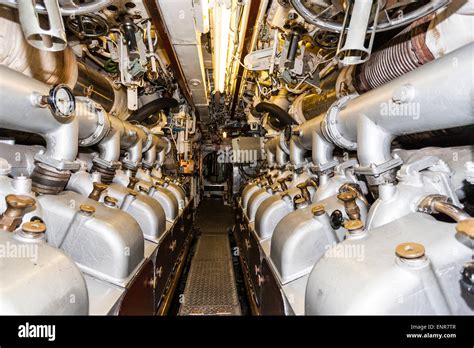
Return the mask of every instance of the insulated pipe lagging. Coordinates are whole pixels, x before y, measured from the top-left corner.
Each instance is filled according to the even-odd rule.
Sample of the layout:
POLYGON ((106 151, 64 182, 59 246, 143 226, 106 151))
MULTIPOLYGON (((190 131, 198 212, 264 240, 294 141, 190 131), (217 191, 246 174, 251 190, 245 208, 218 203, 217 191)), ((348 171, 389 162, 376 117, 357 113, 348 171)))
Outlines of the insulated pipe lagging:
POLYGON ((48 157, 53 160, 46 163, 58 169, 68 169, 76 159, 78 148, 78 123, 75 116, 65 117, 61 118, 55 117, 49 107, 39 106, 39 97, 49 95, 51 87, 30 77, 29 77, 7 67, 0 65, 0 127, 13 130, 28 132, 37 134, 44 138, 46 142, 46 152, 42 155, 42 159, 35 158, 42 162, 48 157))
POLYGON ((471 67, 474 56, 474 44, 471 43, 445 56, 416 69, 381 87, 349 101, 345 105, 332 110, 333 114, 328 121, 325 134, 336 144, 353 144, 357 144, 358 157, 361 166, 379 165, 391 160, 390 151, 391 142, 396 136, 442 129, 465 126, 474 124, 473 93, 474 71, 471 67))
POLYGON ((428 62, 445 55, 473 41, 473 34, 474 16, 470 15, 468 9, 474 6, 474 1, 469 0, 459 9, 460 2, 452 2, 446 9, 434 16, 426 16, 414 22, 391 40, 380 49, 374 52, 367 62, 358 66, 356 70, 354 85, 358 93, 361 94, 378 87, 428 62))

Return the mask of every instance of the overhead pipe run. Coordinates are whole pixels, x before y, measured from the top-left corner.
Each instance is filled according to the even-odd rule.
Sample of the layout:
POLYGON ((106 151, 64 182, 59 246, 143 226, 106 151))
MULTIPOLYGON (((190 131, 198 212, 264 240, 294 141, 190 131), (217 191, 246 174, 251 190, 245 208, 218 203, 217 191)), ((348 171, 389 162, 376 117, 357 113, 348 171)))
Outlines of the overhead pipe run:
POLYGON ((8 67, 49 85, 53 85, 63 83, 73 88, 78 78, 78 70, 76 62, 76 57, 72 49, 68 47, 62 51, 58 52, 39 50, 28 44, 25 38, 15 10, 10 8, 0 6, 0 64, 8 67))
POLYGON ((465 126, 474 124, 474 115, 472 107, 472 91, 474 76, 463 68, 468 67, 472 61, 474 44, 472 43, 446 56, 421 67, 377 89, 360 96, 345 96, 332 105, 328 112, 306 122, 292 130, 293 135, 290 142, 290 160, 293 165, 299 166, 304 163, 303 153, 311 148, 313 152, 313 163, 319 172, 336 165, 331 155, 335 146, 352 151, 357 150, 360 166, 355 170, 361 174, 377 177, 400 165, 402 160, 391 155, 391 142, 397 136, 434 130, 465 126), (433 100, 433 94, 438 97, 433 100), (453 65, 454 60, 457 64, 453 65))
POLYGON ((125 150, 125 155, 122 159, 122 165, 134 175, 138 169, 140 164, 150 167, 154 165, 157 160, 157 153, 165 152, 169 151, 170 145, 169 141, 163 137, 153 134, 146 128, 142 126, 138 126, 109 115, 105 112, 101 106, 87 98, 78 97, 78 110, 82 111, 78 113, 79 125, 79 146, 86 147, 98 144, 100 155, 93 159, 93 170, 100 172, 104 183, 110 183, 113 179, 116 169, 120 167, 120 162, 121 150, 125 150))
POLYGON ((468 68, 472 62, 474 44, 471 43, 441 58, 427 64, 377 89, 355 98, 349 97, 343 98, 333 105, 325 116, 322 126, 323 134, 337 146, 350 150, 357 149, 360 166, 356 171, 360 174, 377 176, 401 164, 401 159, 391 157, 391 143, 394 138, 401 135, 470 125, 474 124, 474 116, 472 106, 472 92, 474 77, 468 68))

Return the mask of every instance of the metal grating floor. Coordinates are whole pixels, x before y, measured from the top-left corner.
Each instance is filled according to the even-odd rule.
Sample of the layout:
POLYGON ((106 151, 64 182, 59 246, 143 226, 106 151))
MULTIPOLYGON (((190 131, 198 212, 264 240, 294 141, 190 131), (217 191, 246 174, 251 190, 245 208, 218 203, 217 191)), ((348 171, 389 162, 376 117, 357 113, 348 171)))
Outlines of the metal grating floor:
POLYGON ((226 229, 232 224, 232 213, 230 208, 223 205, 221 201, 208 200, 203 202, 198 211, 197 222, 201 232, 191 264, 186 283, 179 315, 240 315, 241 313, 234 275, 230 245, 226 229))

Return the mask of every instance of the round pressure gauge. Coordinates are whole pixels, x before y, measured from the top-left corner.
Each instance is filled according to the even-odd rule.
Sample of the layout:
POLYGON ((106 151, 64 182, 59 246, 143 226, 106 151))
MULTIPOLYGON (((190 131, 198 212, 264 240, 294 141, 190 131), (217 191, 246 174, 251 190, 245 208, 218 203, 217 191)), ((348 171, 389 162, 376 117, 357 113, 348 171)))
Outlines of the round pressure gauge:
POLYGON ((61 117, 70 117, 75 111, 76 104, 74 95, 71 89, 67 85, 61 84, 52 88, 49 94, 48 99, 48 103, 51 109, 56 116, 61 117))

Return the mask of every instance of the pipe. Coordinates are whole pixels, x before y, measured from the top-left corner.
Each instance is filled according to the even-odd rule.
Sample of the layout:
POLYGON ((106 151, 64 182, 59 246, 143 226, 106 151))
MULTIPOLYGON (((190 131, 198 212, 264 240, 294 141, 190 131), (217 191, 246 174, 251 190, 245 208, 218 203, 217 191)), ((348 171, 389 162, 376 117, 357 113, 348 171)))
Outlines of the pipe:
POLYGON ((51 87, 43 83, 4 66, 0 66, 0 126, 8 129, 36 133, 46 140, 46 150, 44 154, 36 154, 35 159, 59 170, 75 169, 78 165, 74 162, 76 158, 78 149, 78 119, 73 115, 61 118, 55 117, 48 107, 39 106, 39 97, 49 95, 51 87))
MULTIPOLYGON (((449 3, 449 0, 432 0, 415 10, 397 18, 393 18, 388 21, 382 23, 378 23, 376 26, 376 32, 389 30, 406 25, 422 17, 439 9, 449 3)), ((321 12, 318 14, 313 13, 311 9, 305 6, 305 0, 290 0, 291 4, 297 13, 307 22, 323 29, 335 32, 341 32, 343 29, 343 25, 333 21, 329 21, 321 17, 321 12)), ((374 29, 371 25, 366 31, 370 32, 374 29)), ((332 7, 328 7, 322 11, 326 11, 332 7)))
POLYGON ((357 149, 360 166, 357 170, 360 174, 377 175, 398 166, 401 162, 391 157, 391 142, 397 136, 434 130, 464 126, 474 124, 472 98, 474 78, 471 66, 473 59, 474 44, 471 43, 443 57, 418 68, 379 88, 356 98, 344 98, 335 103, 325 116, 322 130, 325 137, 336 145, 351 150, 357 149))
MULTIPOLYGON (((94 0, 87 3, 78 5, 74 3, 74 6, 68 7, 60 7, 60 12, 62 16, 76 16, 90 13, 99 11, 103 9, 107 6, 113 1, 109 0, 94 0)), ((18 1, 12 0, 0 0, 0 4, 15 8, 19 7, 18 6, 18 1)), ((36 2, 35 5, 35 12, 42 14, 47 14, 47 10, 43 4, 36 2)), ((20 2, 24 2, 24 0, 20 0, 20 2)), ((63 1, 69 3, 71 1, 63 1)))
POLYGON ((161 161, 164 161, 164 158, 171 148, 171 144, 167 138, 163 136, 160 136, 155 134, 151 134, 152 144, 148 150, 144 152, 142 164, 146 167, 151 168, 156 165, 161 166, 161 161), (162 153, 164 155, 158 155, 162 153))
POLYGON ((108 113, 120 119, 127 119, 129 116, 129 112, 127 104, 127 96, 124 89, 114 84, 114 82, 109 78, 93 68, 88 66, 82 62, 77 62, 78 74, 77 82, 74 87, 74 94, 78 96, 85 96, 100 104, 108 113))
POLYGON ((135 126, 128 122, 109 115, 103 110, 101 106, 87 98, 82 97, 78 97, 77 102, 78 110, 77 114, 79 121, 79 144, 85 147, 99 144, 100 153, 99 158, 106 167, 114 166, 120 155, 120 150, 125 150, 125 155, 121 162, 127 169, 136 170, 142 159, 142 149, 149 150, 147 149, 152 146, 151 139, 143 126, 135 126))
POLYGON ((67 38, 65 29, 59 7, 58 0, 43 0, 45 10, 47 14, 47 23, 40 24, 40 18, 36 15, 35 6, 35 1, 28 0, 26 1, 18 1, 17 7, 18 5, 19 18, 25 37, 29 44, 38 49, 49 51, 63 51, 67 46, 67 38))
POLYGON ((288 162, 285 150, 281 148, 281 142, 280 135, 276 135, 276 136, 269 140, 265 143, 264 147, 267 157, 267 163, 269 167, 273 167, 276 163, 280 167, 282 167, 288 162))
POLYGON ((459 2, 453 2, 448 8, 435 16, 428 16, 414 22, 391 40, 380 49, 374 52, 370 60, 356 67, 354 85, 358 93, 361 94, 376 88, 425 64, 430 61, 441 57, 473 41, 472 28, 474 24, 474 16, 462 15, 464 6, 458 10, 459 2))
POLYGON ((131 121, 143 122, 147 117, 156 113, 166 108, 175 108, 179 105, 175 98, 158 98, 148 103, 132 113, 128 120, 131 121))
POLYGON ((422 199, 418 206, 418 210, 425 213, 430 214, 436 214, 440 213, 445 215, 451 218, 457 222, 471 218, 471 216, 465 212, 465 211, 449 202, 449 198, 445 196, 437 194, 432 194, 434 195, 429 195, 422 199))
POLYGON ((260 113, 269 113, 271 120, 271 125, 278 129, 282 129, 284 126, 296 124, 296 121, 284 110, 278 106, 272 103, 266 102, 260 102, 255 106, 255 110, 260 113))
POLYGON ((309 150, 312 150, 312 161, 316 171, 323 172, 335 166, 337 163, 333 158, 334 144, 328 141, 323 134, 321 126, 326 114, 322 114, 295 128, 290 141, 290 162, 296 167, 300 167, 304 162, 304 153, 309 150))

